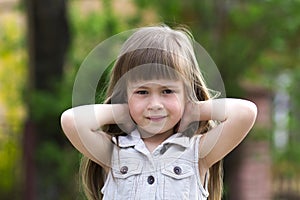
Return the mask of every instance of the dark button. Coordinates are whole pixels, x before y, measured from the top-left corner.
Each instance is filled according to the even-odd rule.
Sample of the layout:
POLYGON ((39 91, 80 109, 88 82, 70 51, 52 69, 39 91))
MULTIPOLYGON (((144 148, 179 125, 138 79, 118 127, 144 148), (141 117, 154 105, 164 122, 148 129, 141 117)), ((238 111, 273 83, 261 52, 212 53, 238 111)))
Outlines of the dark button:
POLYGON ((148 177, 147 181, 151 186, 153 184, 155 180, 153 176, 152 175, 148 177))
POLYGON ((120 170, 121 174, 126 174, 128 171, 128 167, 126 166, 122 166, 120 170))
POLYGON ((164 154, 165 153, 167 149, 165 145, 161 148, 160 153, 160 154, 164 154))
POLYGON ((182 169, 180 167, 176 166, 176 168, 175 166, 173 170, 175 174, 180 175, 182 173, 182 169))

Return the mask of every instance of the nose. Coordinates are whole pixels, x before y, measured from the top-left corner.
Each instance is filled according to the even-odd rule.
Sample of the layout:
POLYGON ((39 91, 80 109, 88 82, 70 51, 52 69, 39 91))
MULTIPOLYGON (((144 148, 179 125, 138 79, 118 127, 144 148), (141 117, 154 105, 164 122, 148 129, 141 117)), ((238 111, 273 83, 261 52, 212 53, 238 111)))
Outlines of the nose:
POLYGON ((159 95, 151 95, 151 97, 149 99, 148 105, 147 109, 150 110, 159 110, 163 109, 164 105, 163 107, 163 103, 159 95))

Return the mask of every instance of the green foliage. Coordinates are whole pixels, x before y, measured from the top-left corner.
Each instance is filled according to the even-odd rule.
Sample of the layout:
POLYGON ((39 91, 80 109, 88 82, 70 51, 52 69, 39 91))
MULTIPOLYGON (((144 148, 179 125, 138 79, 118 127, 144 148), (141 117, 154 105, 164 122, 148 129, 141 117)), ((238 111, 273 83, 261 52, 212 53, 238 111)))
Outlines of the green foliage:
POLYGON ((271 142, 272 136, 272 131, 268 128, 258 127, 254 127, 250 132, 247 137, 248 138, 253 141, 266 141, 271 142))
POLYGON ((120 32, 125 29, 126 26, 118 21, 110 7, 109 1, 107 1, 107 6, 103 8, 105 12, 101 12, 100 9, 96 9, 85 14, 81 14, 80 5, 75 1, 71 1, 74 2, 69 5, 69 11, 72 39, 73 37, 71 49, 69 53, 68 65, 70 65, 68 73, 73 70, 78 68, 81 64, 90 51, 98 44, 109 37, 120 32))
POLYGON ((77 198, 79 194, 73 189, 78 188, 78 179, 79 159, 80 161, 79 153, 72 148, 71 146, 61 147, 57 144, 51 141, 49 141, 39 144, 37 155, 37 160, 40 165, 39 174, 42 178, 38 186, 38 190, 40 191, 39 197, 42 199, 68 199, 77 198), (47 190, 44 189, 47 188, 47 190))
POLYGON ((3 197, 7 195, 14 192, 14 188, 13 187, 21 180, 17 180, 17 175, 19 175, 21 169, 17 167, 20 167, 19 163, 20 161, 20 150, 18 149, 18 145, 19 145, 16 139, 17 138, 1 137, 0 148, 0 159, 1 157, 0 168, 1 179, 0 186, 0 193, 3 197))
POLYGON ((286 69, 295 70, 297 69, 299 61, 299 46, 300 42, 298 38, 300 30, 299 16, 300 2, 298 1, 282 1, 274 0, 264 2, 263 11, 263 16, 261 19, 260 27, 264 27, 265 40, 267 40, 262 43, 267 47, 260 49, 260 53, 255 63, 252 64, 247 71, 249 72, 252 71, 251 77, 258 78, 259 82, 265 85, 269 85, 271 88, 274 83, 274 77, 286 69))
POLYGON ((25 116, 25 111, 24 104, 22 100, 22 94, 27 77, 25 66, 26 58, 24 44, 24 23, 19 12, 14 10, 9 13, 0 13, 0 25, 1 29, 0 34, 0 159, 1 157, 0 166, 0 172, 1 176, 0 183, 0 196, 5 199, 11 199, 18 198, 20 194, 20 181, 21 183, 20 175, 22 168, 20 142, 22 126, 23 126, 22 121, 25 116))
POLYGON ((273 154, 273 159, 274 163, 273 167, 274 175, 278 177, 283 176, 281 177, 290 178, 288 179, 296 178, 296 179, 300 178, 299 170, 300 166, 300 146, 298 141, 291 141, 286 149, 282 151, 274 151, 273 154))
MULTIPOLYGON (((291 78, 293 81, 288 89, 289 95, 290 93, 291 102, 290 107, 291 105, 291 109, 290 116, 291 114, 290 123, 290 137, 289 139, 294 142, 298 142, 299 147, 300 145, 299 146, 300 140, 300 133, 299 135, 300 125, 299 123, 300 119, 300 114, 299 110, 300 106, 300 94, 299 92, 295 92, 299 90, 300 74, 300 67, 298 68, 296 68, 291 74, 291 78)), ((300 159, 300 157, 296 157, 298 158, 299 161, 300 159)))

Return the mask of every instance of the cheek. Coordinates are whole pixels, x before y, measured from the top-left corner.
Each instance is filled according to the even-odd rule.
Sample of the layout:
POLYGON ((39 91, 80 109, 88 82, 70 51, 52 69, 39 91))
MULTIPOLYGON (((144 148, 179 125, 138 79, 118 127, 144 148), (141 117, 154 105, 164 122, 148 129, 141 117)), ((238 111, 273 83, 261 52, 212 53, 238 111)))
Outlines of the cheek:
POLYGON ((184 112, 185 102, 181 99, 183 98, 176 97, 176 98, 170 101, 168 101, 168 107, 170 108, 177 118, 181 118, 184 112))
POLYGON ((143 110, 144 106, 142 101, 138 101, 133 98, 132 98, 128 100, 128 104, 129 110, 131 116, 135 121, 143 112, 143 110))

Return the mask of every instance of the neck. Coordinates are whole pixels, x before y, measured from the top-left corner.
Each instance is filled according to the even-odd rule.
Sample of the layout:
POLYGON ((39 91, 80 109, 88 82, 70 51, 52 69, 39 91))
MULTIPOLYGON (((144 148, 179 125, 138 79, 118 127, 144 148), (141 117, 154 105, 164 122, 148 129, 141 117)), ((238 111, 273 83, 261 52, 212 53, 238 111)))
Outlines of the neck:
POLYGON ((141 139, 142 138, 146 146, 150 152, 153 152, 154 149, 164 141, 171 136, 174 132, 173 130, 169 130, 169 131, 163 133, 153 134, 148 133, 143 130, 139 130, 139 131, 141 135, 141 139))

